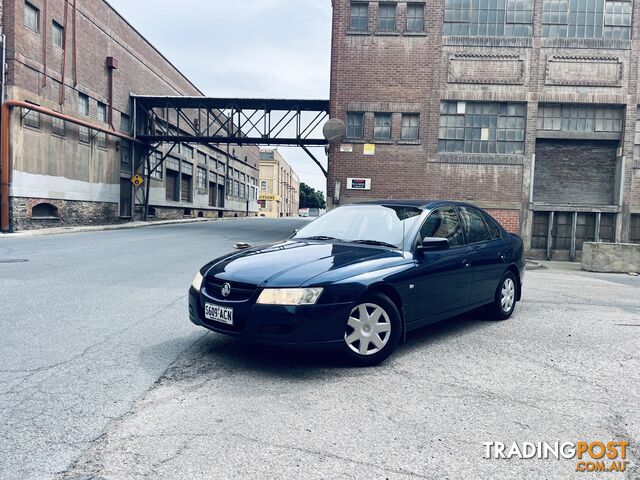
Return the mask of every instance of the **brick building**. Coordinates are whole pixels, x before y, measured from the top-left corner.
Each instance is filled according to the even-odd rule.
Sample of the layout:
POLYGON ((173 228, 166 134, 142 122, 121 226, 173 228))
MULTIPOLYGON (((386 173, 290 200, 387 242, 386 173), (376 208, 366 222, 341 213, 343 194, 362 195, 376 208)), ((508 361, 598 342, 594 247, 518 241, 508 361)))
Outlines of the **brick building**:
POLYGON ((259 210, 261 216, 272 217, 282 217, 297 216, 299 211, 299 178, 293 169, 286 161, 277 149, 262 149, 260 153, 259 210))
POLYGON ((640 40, 640 3, 624 0, 505 0, 365 1, 333 0, 331 91, 331 114, 347 124, 347 139, 330 149, 328 191, 329 205, 373 198, 442 198, 469 201, 487 209, 509 229, 521 233, 531 256, 559 259, 579 258, 583 241, 640 241, 640 124, 638 120, 638 79, 640 40))
MULTIPOLYGON (((202 92, 179 71, 104 0, 0 0, 0 22, 6 41, 5 99, 25 101, 120 132, 129 133, 133 130, 130 94, 202 96, 202 92)), ((126 141, 34 111, 17 108, 12 112, 10 146, 11 181, 10 198, 11 227, 15 230, 64 225, 113 223, 139 217, 143 188, 133 188, 130 180, 135 173, 143 173, 136 147, 126 141)), ((150 214, 158 218, 167 218, 257 215, 258 147, 178 145, 153 174, 150 187, 150 214)), ((169 149, 165 145, 151 159, 153 167, 169 149)))

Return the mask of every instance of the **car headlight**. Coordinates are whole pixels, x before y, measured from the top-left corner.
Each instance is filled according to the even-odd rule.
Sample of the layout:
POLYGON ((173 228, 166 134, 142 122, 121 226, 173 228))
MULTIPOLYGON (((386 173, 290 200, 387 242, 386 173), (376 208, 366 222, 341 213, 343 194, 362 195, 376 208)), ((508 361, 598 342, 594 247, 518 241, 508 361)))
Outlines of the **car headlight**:
POLYGON ((199 292, 203 281, 203 277, 199 270, 196 274, 194 279, 192 283, 192 287, 199 292))
POLYGON ((267 289, 262 291, 257 301, 258 304, 287 305, 308 305, 315 304, 323 291, 323 288, 316 287, 314 288, 299 288, 267 289))

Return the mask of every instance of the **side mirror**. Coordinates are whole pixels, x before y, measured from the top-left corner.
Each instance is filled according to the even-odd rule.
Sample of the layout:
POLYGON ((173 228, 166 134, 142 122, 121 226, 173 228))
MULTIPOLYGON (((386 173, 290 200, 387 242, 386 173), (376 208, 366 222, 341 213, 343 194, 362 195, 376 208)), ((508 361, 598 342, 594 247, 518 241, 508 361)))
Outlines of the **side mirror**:
POLYGON ((243 242, 239 242, 235 244, 234 245, 234 249, 241 250, 251 248, 251 245, 247 243, 243 242))
POLYGON ((416 251, 421 252, 441 251, 449 249, 449 241, 445 238, 429 237, 425 237, 422 242, 422 244, 417 247, 416 251))

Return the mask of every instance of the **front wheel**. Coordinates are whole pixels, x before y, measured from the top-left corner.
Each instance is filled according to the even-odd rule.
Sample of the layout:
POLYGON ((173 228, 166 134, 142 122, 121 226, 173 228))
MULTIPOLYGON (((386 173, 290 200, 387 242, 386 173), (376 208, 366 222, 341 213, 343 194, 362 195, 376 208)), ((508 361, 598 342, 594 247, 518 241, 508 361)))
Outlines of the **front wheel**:
POLYGON ((495 317, 500 320, 505 320, 512 316, 516 306, 517 290, 517 285, 515 275, 510 271, 504 272, 504 274, 496 290, 494 301, 492 305, 492 310, 495 317))
POLYGON ((389 357, 400 341, 401 327, 400 315, 396 306, 387 296, 378 292, 364 295, 352 309, 346 323, 343 346, 343 350, 351 362, 359 366, 372 366, 380 363, 389 357))

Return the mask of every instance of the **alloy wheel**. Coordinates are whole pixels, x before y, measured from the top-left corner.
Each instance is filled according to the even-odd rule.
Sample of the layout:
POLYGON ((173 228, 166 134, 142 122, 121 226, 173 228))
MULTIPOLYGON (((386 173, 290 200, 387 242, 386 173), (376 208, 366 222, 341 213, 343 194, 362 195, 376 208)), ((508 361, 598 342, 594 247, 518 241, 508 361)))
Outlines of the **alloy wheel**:
POLYGON ((347 346, 354 352, 363 356, 367 356, 375 354, 381 351, 387 344, 391 336, 391 323, 388 313, 381 307, 373 303, 364 303, 358 305, 352 309, 347 324, 347 330, 344 336, 347 346))
POLYGON ((501 293, 501 306, 502 310, 506 313, 510 312, 514 304, 515 300, 515 286, 514 282, 511 278, 507 277, 504 281, 502 286, 501 293))

